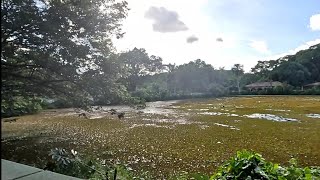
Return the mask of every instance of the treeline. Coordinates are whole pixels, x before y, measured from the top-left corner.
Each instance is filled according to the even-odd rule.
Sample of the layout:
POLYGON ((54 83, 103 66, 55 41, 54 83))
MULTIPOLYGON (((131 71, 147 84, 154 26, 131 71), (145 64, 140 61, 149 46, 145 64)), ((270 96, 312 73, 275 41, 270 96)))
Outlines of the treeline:
POLYGON ((253 67, 250 74, 245 75, 243 83, 250 83, 258 81, 268 81, 270 80, 283 82, 294 87, 302 87, 306 84, 316 82, 320 82, 320 44, 312 46, 308 49, 300 51, 294 55, 290 55, 282 57, 276 60, 262 61, 258 61, 257 66, 253 67))
POLYGON ((73 0, 60 1, 28 0, 19 1, 11 0, 3 0, 1 6, 1 116, 6 117, 29 113, 48 107, 77 107, 86 108, 91 105, 126 104, 133 105, 140 104, 146 101, 215 96, 244 93, 243 88, 248 83, 260 81, 275 80, 287 83, 291 89, 303 86, 304 84, 319 81, 320 61, 319 44, 293 55, 270 61, 261 61, 253 68, 251 73, 244 73, 242 65, 236 63, 231 70, 217 69, 199 59, 182 65, 168 64, 163 64, 161 57, 150 55, 142 48, 135 48, 126 52, 118 53, 112 44, 112 38, 121 38, 124 34, 121 28, 121 23, 127 15, 128 5, 126 1, 118 2, 106 0, 89 1, 73 0))
POLYGON ((159 100, 178 99, 194 97, 198 97, 221 96, 226 95, 233 88, 234 82, 236 78, 231 70, 217 69, 199 59, 182 65, 176 66, 171 64, 167 65, 164 72, 158 74, 152 75, 147 75, 142 77, 136 90, 132 94, 135 96, 141 97, 149 101, 159 100))
POLYGON ((251 69, 250 73, 244 73, 242 65, 236 64, 229 70, 221 69, 216 69, 210 65, 199 59, 179 66, 169 64, 167 67, 167 72, 160 73, 155 75, 142 76, 137 89, 133 94, 150 101, 159 100, 175 99, 193 97, 203 97, 222 96, 238 94, 279 94, 283 95, 294 94, 316 94, 320 94, 319 86, 303 90, 304 85, 316 82, 320 82, 320 43, 305 50, 300 51, 294 55, 289 55, 276 60, 262 61, 258 61, 257 65, 251 69), (283 86, 252 92, 245 88, 245 85, 257 82, 269 82, 272 81, 280 81, 285 85, 283 86))

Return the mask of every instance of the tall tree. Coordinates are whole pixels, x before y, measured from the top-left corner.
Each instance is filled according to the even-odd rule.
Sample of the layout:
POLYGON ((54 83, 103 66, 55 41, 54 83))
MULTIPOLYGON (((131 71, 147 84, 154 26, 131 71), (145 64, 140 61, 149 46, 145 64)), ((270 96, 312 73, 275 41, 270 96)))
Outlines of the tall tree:
MULTIPOLYGON (((121 21, 126 17, 128 8, 126 2, 116 2, 113 0, 97 0, 93 1, 85 0, 1 0, 1 64, 2 86, 1 90, 2 100, 8 100, 18 96, 42 96, 49 97, 62 96, 79 105, 83 103, 82 99, 87 99, 90 95, 85 86, 83 74, 89 73, 104 74, 101 65, 108 61, 113 53, 113 49, 111 39, 113 37, 121 38, 123 34, 121 30, 121 21)), ((116 72, 111 77, 117 77, 116 72)), ((109 78, 109 85, 111 80, 115 78, 109 78)))
POLYGON ((231 69, 231 70, 235 76, 236 78, 236 83, 239 95, 241 93, 240 82, 242 75, 244 74, 243 65, 238 64, 234 64, 234 65, 231 69))
POLYGON ((135 48, 131 50, 120 54, 120 58, 119 56, 120 61, 124 64, 126 68, 128 73, 128 77, 126 82, 128 87, 129 92, 130 91, 135 91, 137 86, 139 82, 139 77, 154 73, 160 72, 161 71, 163 67, 161 58, 153 55, 149 56, 145 49, 141 48, 142 49, 135 48))
POLYGON ((274 80, 278 80, 282 82, 286 82, 291 85, 303 87, 304 83, 309 81, 311 74, 306 67, 297 62, 286 62, 284 63, 273 71, 272 73, 272 77, 274 80))

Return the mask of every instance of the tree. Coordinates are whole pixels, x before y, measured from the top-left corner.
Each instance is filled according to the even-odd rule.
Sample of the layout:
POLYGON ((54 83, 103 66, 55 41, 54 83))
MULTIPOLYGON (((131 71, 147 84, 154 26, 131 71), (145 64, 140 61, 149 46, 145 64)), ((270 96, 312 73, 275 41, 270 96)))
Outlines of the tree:
POLYGON ((286 62, 277 68, 272 72, 272 76, 273 80, 278 80, 282 82, 286 82, 291 85, 295 86, 299 86, 301 87, 310 79, 311 75, 307 68, 306 68, 302 65, 300 63, 294 62, 286 62))
POLYGON ((120 54, 119 58, 121 62, 125 65, 125 67, 127 70, 128 74, 128 78, 126 78, 126 81, 128 88, 129 91, 135 91, 137 86, 139 82, 139 77, 154 73, 157 73, 161 71, 163 67, 161 58, 153 55, 149 56, 146 51, 147 50, 143 49, 133 48, 135 49, 120 54))
POLYGON ((173 72, 177 67, 175 63, 174 64, 168 63, 170 64, 164 65, 163 66, 167 68, 165 69, 167 69, 169 74, 173 72))
POLYGON ((276 60, 264 61, 258 61, 257 65, 251 69, 254 74, 253 78, 260 80, 275 80, 289 83, 294 86, 302 86, 307 83, 317 82, 320 81, 320 43, 312 46, 305 50, 300 51, 293 55, 288 55, 280 58, 276 60))
MULTIPOLYGON (((110 57, 114 52, 110 38, 114 37, 121 38, 123 34, 121 30, 120 21, 126 17, 128 8, 126 2, 116 2, 112 0, 97 0, 93 1, 81 0, 67 0, 63 1, 57 0, 2 0, 1 3, 1 64, 2 86, 1 91, 2 97, 2 101, 9 101, 17 97, 21 97, 37 96, 54 98, 57 97, 63 97, 71 101, 76 105, 83 105, 91 95, 89 94, 88 87, 85 87, 88 73, 95 74, 103 74, 101 65, 105 65, 105 62, 110 61, 110 57)), ((108 79, 109 84, 116 79, 117 72, 108 79)), ((107 94, 104 92, 98 92, 102 94, 107 94)), ((112 93, 107 96, 112 96, 112 93)))
POLYGON ((236 78, 236 82, 239 95, 241 92, 240 85, 240 81, 243 74, 244 74, 243 65, 238 64, 234 64, 234 65, 231 69, 231 70, 235 76, 236 78))

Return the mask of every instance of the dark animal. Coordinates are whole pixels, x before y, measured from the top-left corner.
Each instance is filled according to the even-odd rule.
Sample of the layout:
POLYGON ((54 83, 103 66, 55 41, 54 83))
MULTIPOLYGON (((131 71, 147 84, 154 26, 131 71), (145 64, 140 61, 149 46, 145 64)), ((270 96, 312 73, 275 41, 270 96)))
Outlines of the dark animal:
POLYGON ((11 122, 9 123, 13 122, 17 122, 15 121, 19 118, 9 118, 2 120, 5 122, 11 122))
POLYGON ((77 116, 79 117, 83 117, 82 116, 88 119, 87 115, 85 114, 87 113, 81 113, 77 116))
POLYGON ((102 110, 103 109, 102 106, 98 106, 94 109, 97 110, 102 110))
POLYGON ((137 114, 140 114, 138 115, 145 113, 142 111, 138 111, 137 114))
POLYGON ((124 118, 125 113, 123 112, 119 113, 118 112, 118 117, 119 119, 124 118))
POLYGON ((113 115, 117 113, 118 112, 114 109, 110 109, 111 116, 112 115, 113 115))

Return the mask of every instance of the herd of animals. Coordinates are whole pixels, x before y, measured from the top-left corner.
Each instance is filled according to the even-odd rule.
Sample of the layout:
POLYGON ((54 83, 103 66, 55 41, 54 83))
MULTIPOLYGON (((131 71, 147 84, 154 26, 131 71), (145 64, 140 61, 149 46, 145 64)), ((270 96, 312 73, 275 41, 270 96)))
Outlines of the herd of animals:
MULTIPOLYGON (((118 115, 116 116, 120 119, 123 119, 125 115, 125 113, 123 112, 117 112, 117 110, 115 109, 110 109, 108 112, 112 115, 118 115)), ((83 113, 78 114, 78 117, 84 117, 88 119, 89 119, 86 113, 83 112, 83 113)), ((100 110, 103 108, 101 107, 97 107, 96 110, 100 110)), ((138 111, 137 114, 141 114, 144 112, 142 111, 138 111)))
MULTIPOLYGON (((108 112, 112 115, 117 115, 117 116, 119 119, 123 119, 125 115, 125 113, 123 112, 119 112, 115 109, 111 109, 106 112, 108 112)), ((16 117, 12 117, 10 118, 6 118, 2 121, 4 122, 8 122, 10 123, 15 122, 19 119, 16 117)), ((89 118, 85 112, 82 112, 78 114, 78 117, 83 117, 87 119, 89 119, 89 118)), ((96 108, 94 109, 96 110, 102 110, 104 109, 100 106, 96 108)), ((137 114, 141 114, 144 112, 142 111, 138 111, 137 114)), ((55 112, 57 111, 52 111, 55 112)))

